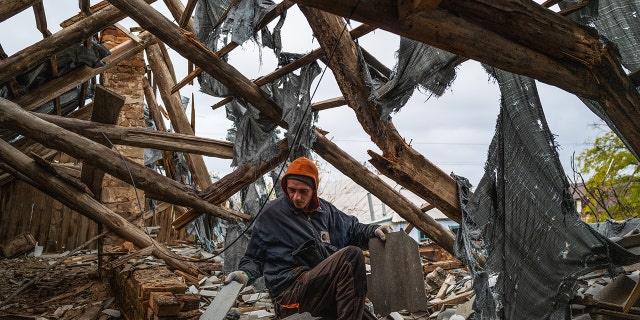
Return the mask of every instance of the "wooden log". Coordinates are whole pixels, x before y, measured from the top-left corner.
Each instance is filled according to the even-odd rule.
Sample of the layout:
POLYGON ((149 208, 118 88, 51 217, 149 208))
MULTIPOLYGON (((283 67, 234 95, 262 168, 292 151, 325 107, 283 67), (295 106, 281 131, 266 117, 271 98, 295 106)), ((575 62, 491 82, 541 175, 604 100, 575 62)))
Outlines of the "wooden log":
MULTIPOLYGON (((187 11, 182 1, 178 0, 164 0, 165 5, 166 5, 175 21, 177 21, 179 26, 187 31, 195 33, 194 27, 193 20, 190 13, 185 17, 184 16, 187 11)), ((195 6, 195 2, 193 5, 195 6)))
MULTIPOLYGON (((234 194, 264 175, 286 160, 288 152, 287 140, 282 140, 278 142, 278 154, 273 159, 257 164, 247 163, 240 166, 231 173, 225 176, 200 193, 201 197, 213 204, 221 204, 234 194)), ((193 210, 189 210, 178 218, 171 224, 177 229, 181 228, 199 216, 200 212, 193 210)))
POLYGON ((0 159, 37 182, 34 186, 43 192, 50 195, 71 209, 99 223, 103 224, 115 233, 130 241, 140 248, 154 246, 154 254, 166 261, 168 265, 193 275, 200 275, 194 266, 173 258, 169 250, 162 245, 156 242, 141 230, 122 217, 114 213, 103 205, 81 190, 50 173, 41 167, 34 161, 0 138, 0 159))
MULTIPOLYGON (((4 83, 10 79, 17 76, 46 61, 52 56, 74 44, 81 43, 87 38, 127 16, 111 5, 84 19, 40 41, 33 45, 18 52, 4 60, 0 60, 0 84, 4 83)), ((146 0, 150 3, 155 2, 155 0, 146 0)))
POLYGON ((104 135, 114 144, 133 146, 145 148, 152 148, 162 150, 184 152, 226 159, 233 159, 233 144, 227 141, 200 137, 196 136, 176 133, 150 130, 141 128, 132 128, 113 125, 102 124, 89 121, 36 113, 32 114, 65 129, 98 142, 105 141, 104 135))
POLYGON ((54 79, 39 87, 30 91, 24 95, 12 100, 27 110, 32 110, 47 102, 76 87, 80 83, 85 82, 103 72, 115 66, 121 61, 130 57, 139 52, 156 39, 148 32, 143 32, 138 37, 143 41, 139 43, 132 40, 127 41, 115 47, 111 50, 111 54, 103 59, 105 65, 97 68, 93 68, 83 65, 58 78, 54 79))
POLYGON ((41 1, 42 0, 0 0, 0 22, 4 21, 9 18, 41 1))
POLYGON ((386 204, 407 221, 423 231, 441 247, 449 252, 453 252, 454 248, 454 238, 452 233, 445 227, 428 215, 423 213, 417 206, 400 194, 374 174, 368 170, 356 160, 323 136, 316 134, 316 141, 314 145, 314 150, 324 159, 350 178, 386 204))
MULTIPOLYGON (((561 48, 576 43, 585 43, 584 37, 594 38, 584 28, 543 8, 518 16, 519 24, 531 26, 531 30, 522 30, 527 28, 508 28, 503 22, 502 29, 511 29, 515 32, 531 33, 535 30, 544 30, 534 42, 524 45, 513 41, 505 35, 498 33, 505 31, 485 29, 465 17, 470 12, 452 12, 439 8, 430 14, 424 13, 414 14, 410 20, 401 20, 398 16, 398 0, 365 0, 361 1, 351 0, 341 2, 308 0, 292 0, 296 3, 357 20, 414 40, 420 41, 451 52, 518 74, 526 75, 574 93, 593 98, 596 87, 593 76, 574 62, 563 60, 555 60, 539 50, 560 51, 559 48, 551 48, 543 41, 549 37, 555 37, 548 33, 562 33, 566 42, 561 48), (550 27, 556 23, 564 29, 560 31, 550 27), (549 19, 554 23, 547 25, 540 22, 549 19), (573 23, 570 33, 564 27, 573 23)), ((515 1, 509 1, 508 5, 501 3, 502 11, 515 6, 515 1)), ((532 3, 513 9, 519 12, 525 7, 529 9, 538 4, 532 3)), ((493 19, 493 14, 479 18, 488 21, 493 19)), ((465 1, 446 1, 452 3, 460 3, 465 1)), ((589 51, 593 54, 592 48, 585 46, 589 51)), ((485 6, 491 2, 481 2, 485 6)), ((576 49, 566 48, 572 52, 576 49)))
POLYGON ((111 175, 127 183, 133 183, 152 197, 168 202, 194 208, 226 220, 235 221, 238 217, 250 220, 250 216, 228 210, 211 204, 198 197, 194 192, 178 182, 163 176, 137 163, 125 158, 121 158, 118 154, 108 148, 90 140, 56 126, 34 116, 23 110, 17 105, 5 99, 0 99, 0 122, 5 127, 19 133, 32 138, 46 146, 57 149, 100 168, 111 175))
POLYGON ((560 88, 584 98, 598 101, 614 124, 629 143, 630 148, 640 155, 640 115, 637 107, 640 103, 640 96, 619 63, 616 50, 603 43, 592 29, 583 27, 532 2, 512 0, 502 2, 480 1, 469 2, 464 0, 444 1, 439 8, 430 13, 423 12, 412 15, 410 20, 403 20, 398 17, 398 2, 394 0, 351 0, 338 2, 323 0, 293 0, 298 4, 315 8, 357 20, 414 40, 420 41, 459 55, 485 63, 509 72, 527 76, 560 88), (528 28, 510 28, 513 22, 528 28))
POLYGON ((229 89, 243 98, 261 112, 284 128, 288 127, 287 123, 281 119, 282 110, 269 96, 250 80, 237 70, 217 56, 191 35, 183 33, 179 27, 174 24, 142 0, 110 0, 113 4, 125 12, 143 27, 151 32, 176 51, 214 77, 229 89))
MULTIPOLYGON (((37 29, 42 33, 43 37, 47 37, 51 35, 51 32, 48 30, 47 25, 46 17, 43 2, 39 2, 33 5, 33 7, 37 29)), ((52 61, 52 66, 54 66, 54 71, 55 69, 55 61, 52 61)), ((53 72, 55 77, 55 72, 53 72)))
MULTIPOLYGON (((171 94, 171 89, 175 83, 174 77, 172 77, 169 67, 165 62, 169 57, 161 52, 160 45, 155 44, 150 46, 146 49, 147 55, 152 72, 153 72, 155 81, 159 88, 160 94, 170 116, 171 122, 175 131, 179 133, 190 135, 194 135, 194 132, 187 118, 182 104, 182 100, 179 92, 171 94)), ((185 154, 185 158, 195 182, 201 189, 204 189, 212 184, 211 178, 201 155, 189 154, 185 154)))
MULTIPOLYGON (((461 222, 461 215, 457 197, 457 186, 452 178, 430 162, 406 143, 391 121, 381 121, 381 107, 369 99, 370 90, 359 72, 361 68, 356 49, 353 42, 348 34, 344 34, 341 38, 337 38, 344 26, 342 18, 314 9, 306 7, 301 8, 321 46, 325 51, 333 54, 329 66, 332 70, 344 96, 350 106, 355 112, 358 120, 371 139, 383 152, 383 159, 393 159, 393 163, 399 167, 408 166, 406 171, 381 170, 382 173, 388 176, 438 208, 446 215, 455 221, 461 222), (421 170, 411 170, 419 167, 421 170), (339 46, 334 43, 340 41, 339 46)), ((428 231, 416 225, 420 230, 428 231)))

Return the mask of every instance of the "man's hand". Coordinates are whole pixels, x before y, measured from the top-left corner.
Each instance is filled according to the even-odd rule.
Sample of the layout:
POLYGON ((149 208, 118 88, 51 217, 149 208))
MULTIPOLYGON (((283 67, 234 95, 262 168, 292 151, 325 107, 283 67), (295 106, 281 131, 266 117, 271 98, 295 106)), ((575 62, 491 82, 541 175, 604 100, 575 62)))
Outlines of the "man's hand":
POLYGON ((375 235, 383 241, 386 241, 386 234, 393 232, 392 228, 388 225, 383 225, 379 227, 374 231, 375 235))
POLYGON ((231 282, 231 281, 235 281, 239 283, 243 284, 243 286, 246 286, 249 280, 248 274, 243 271, 239 270, 230 273, 226 278, 223 284, 227 284, 231 282))

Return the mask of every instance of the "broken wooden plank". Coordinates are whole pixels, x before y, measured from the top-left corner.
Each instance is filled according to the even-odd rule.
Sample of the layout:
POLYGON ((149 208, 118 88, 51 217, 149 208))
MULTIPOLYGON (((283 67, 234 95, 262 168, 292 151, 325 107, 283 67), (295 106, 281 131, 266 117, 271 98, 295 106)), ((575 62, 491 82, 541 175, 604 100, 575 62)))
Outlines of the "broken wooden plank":
POLYGON ((445 299, 431 299, 428 303, 434 310, 438 310, 442 308, 442 306, 447 305, 457 305, 463 303, 467 301, 474 295, 474 290, 469 290, 471 291, 464 292, 445 299))
POLYGON ((436 294, 434 298, 437 299, 443 299, 446 293, 446 292, 451 285, 455 284, 455 275, 451 274, 448 274, 440 288, 436 294))
MULTIPOLYGON (((486 9, 479 12, 469 12, 458 9, 455 13, 444 9, 460 5, 461 1, 449 1, 441 3, 438 9, 430 14, 426 13, 414 14, 410 21, 404 21, 397 16, 398 8, 397 0, 351 0, 335 3, 331 1, 301 0, 292 0, 300 5, 312 7, 371 25, 411 39, 423 42, 453 53, 486 63, 507 71, 532 77, 574 93, 594 98, 596 87, 593 76, 576 64, 565 61, 555 60, 549 55, 541 53, 537 50, 561 52, 562 48, 576 44, 587 49, 589 55, 598 54, 585 42, 587 38, 592 45, 594 37, 584 28, 532 2, 521 6, 517 9, 536 7, 540 9, 519 16, 519 18, 528 17, 528 21, 521 22, 537 28, 512 28, 495 26, 495 30, 486 29, 471 22, 466 18, 467 14, 472 15, 479 20, 487 23, 500 24, 494 17, 494 13, 498 11, 508 12, 509 4, 500 4, 501 9, 497 9, 486 14, 486 9), (516 37, 524 38, 524 33, 539 36, 533 38, 531 43, 524 45, 512 41, 516 37), (541 43, 552 37, 565 40, 565 44, 551 49, 549 43, 541 43), (496 32, 504 32, 510 28, 512 33, 516 36, 511 38, 496 32), (547 27, 556 23, 563 28, 556 30, 547 27), (542 21, 554 21, 543 25, 542 21), (541 38, 539 29, 545 36, 541 38)), ((566 50, 566 52, 578 51, 577 47, 566 50)), ((481 4, 472 4, 478 6, 491 4, 485 1, 481 4)), ((585 56, 587 52, 581 52, 576 56, 585 56)), ((514 6, 516 1, 508 3, 514 6)))

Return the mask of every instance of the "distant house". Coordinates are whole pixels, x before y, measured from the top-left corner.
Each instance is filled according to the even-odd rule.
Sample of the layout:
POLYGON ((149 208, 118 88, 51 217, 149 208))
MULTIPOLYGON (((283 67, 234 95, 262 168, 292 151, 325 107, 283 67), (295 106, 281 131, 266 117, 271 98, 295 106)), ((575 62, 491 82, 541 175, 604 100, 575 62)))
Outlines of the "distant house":
MULTIPOLYGON (((337 180, 322 181, 319 190, 319 196, 331 202, 339 209, 348 214, 355 216, 363 223, 388 224, 396 231, 407 228, 409 223, 405 220, 393 210, 387 206, 379 199, 374 196, 365 189, 348 178, 337 180)), ((421 209, 429 204, 424 200, 385 176, 379 176, 384 182, 391 186, 406 198, 421 209)), ((425 213, 454 233, 460 225, 447 217, 438 209, 433 208, 425 213)), ((416 228, 412 228, 409 234, 413 239, 419 242, 428 241, 428 236, 416 228)))

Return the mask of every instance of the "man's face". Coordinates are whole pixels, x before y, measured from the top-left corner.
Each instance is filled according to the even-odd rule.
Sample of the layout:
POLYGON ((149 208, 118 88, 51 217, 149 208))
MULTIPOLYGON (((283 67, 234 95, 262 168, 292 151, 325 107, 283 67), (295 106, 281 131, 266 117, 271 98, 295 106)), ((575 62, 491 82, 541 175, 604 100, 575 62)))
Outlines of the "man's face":
POLYGON ((287 184, 286 191, 290 199, 296 208, 301 209, 305 208, 311 200, 313 195, 313 191, 311 187, 305 183, 298 180, 288 179, 287 184))

